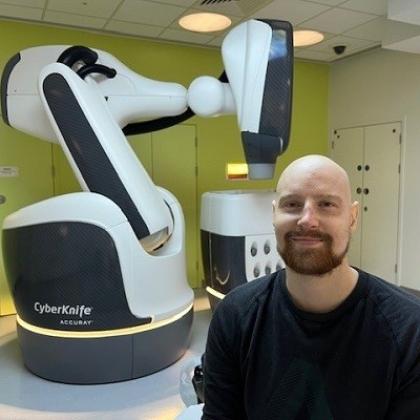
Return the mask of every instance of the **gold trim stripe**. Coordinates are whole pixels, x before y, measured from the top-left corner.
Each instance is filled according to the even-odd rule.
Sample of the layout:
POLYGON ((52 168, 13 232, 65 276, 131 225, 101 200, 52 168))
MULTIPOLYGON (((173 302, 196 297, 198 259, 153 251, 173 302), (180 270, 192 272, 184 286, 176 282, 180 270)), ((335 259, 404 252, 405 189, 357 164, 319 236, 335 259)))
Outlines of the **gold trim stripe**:
POLYGON ((175 315, 169 318, 148 324, 139 326, 111 330, 95 331, 64 331, 44 328, 35 326, 23 320, 17 314, 17 323, 23 328, 34 333, 53 337, 70 338, 79 338, 83 339, 98 338, 111 337, 135 334, 156 329, 170 324, 178 320, 187 314, 192 308, 194 304, 190 304, 186 309, 175 315))
POLYGON ((207 285, 206 290, 207 292, 220 299, 224 299, 225 295, 208 286, 207 285))

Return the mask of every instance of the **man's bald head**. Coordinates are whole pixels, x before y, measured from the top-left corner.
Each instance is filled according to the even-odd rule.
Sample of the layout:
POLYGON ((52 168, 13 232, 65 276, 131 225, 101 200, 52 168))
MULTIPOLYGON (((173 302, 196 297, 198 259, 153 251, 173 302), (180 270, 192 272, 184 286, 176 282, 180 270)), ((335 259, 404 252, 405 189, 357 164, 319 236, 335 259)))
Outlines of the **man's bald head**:
POLYGON ((345 170, 331 159, 321 155, 308 155, 294 161, 286 167, 279 179, 277 186, 277 191, 281 193, 296 186, 302 186, 308 183, 314 183, 321 181, 332 187, 334 191, 340 195, 346 203, 351 204, 351 188, 348 176, 345 170))
POLYGON ((327 157, 318 155, 309 155, 293 161, 283 172, 279 180, 277 188, 279 195, 278 201, 273 202, 273 220, 277 241, 277 248, 287 267, 297 273, 309 275, 321 275, 330 272, 339 266, 348 265, 345 257, 348 250, 351 234, 357 228, 358 202, 351 203, 351 189, 348 176, 344 169, 327 157))

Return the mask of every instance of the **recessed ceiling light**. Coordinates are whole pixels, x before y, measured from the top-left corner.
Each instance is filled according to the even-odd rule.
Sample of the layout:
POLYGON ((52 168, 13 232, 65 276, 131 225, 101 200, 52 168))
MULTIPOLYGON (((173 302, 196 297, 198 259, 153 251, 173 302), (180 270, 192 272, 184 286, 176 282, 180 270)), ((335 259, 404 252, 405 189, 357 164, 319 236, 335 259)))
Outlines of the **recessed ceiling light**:
POLYGON ((294 47, 299 47, 312 45, 316 44, 320 42, 324 39, 324 35, 321 33, 316 31, 306 30, 296 30, 293 34, 293 41, 294 47))
POLYGON ((179 25, 185 29, 196 32, 213 32, 220 31, 227 28, 231 25, 231 19, 224 15, 213 13, 193 13, 195 14, 186 15, 179 19, 179 25))

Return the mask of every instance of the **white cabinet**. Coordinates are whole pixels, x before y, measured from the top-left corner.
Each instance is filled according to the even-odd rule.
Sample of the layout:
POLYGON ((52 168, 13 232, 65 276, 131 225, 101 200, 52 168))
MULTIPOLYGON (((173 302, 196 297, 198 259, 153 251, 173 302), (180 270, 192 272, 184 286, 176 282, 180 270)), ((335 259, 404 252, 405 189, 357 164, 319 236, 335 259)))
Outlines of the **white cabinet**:
POLYGON ((338 129, 334 130, 332 146, 332 158, 348 172, 352 188, 352 198, 360 203, 359 223, 357 231, 353 236, 349 254, 350 265, 351 264, 396 284, 398 239, 398 221, 399 201, 401 124, 398 122, 361 127, 338 129))

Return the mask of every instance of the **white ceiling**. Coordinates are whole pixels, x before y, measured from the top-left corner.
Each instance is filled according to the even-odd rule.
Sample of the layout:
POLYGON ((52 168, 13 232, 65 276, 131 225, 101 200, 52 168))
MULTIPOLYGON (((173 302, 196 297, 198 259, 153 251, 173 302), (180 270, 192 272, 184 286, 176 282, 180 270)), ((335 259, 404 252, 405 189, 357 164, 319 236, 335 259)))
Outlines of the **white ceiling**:
POLYGON ((252 17, 286 20, 290 21, 296 29, 315 29, 325 33, 325 41, 311 47, 295 49, 295 57, 328 62, 383 44, 396 44, 409 38, 420 36, 420 26, 411 24, 392 21, 387 19, 387 0, 224 0, 215 0, 214 4, 202 5, 203 0, 0 0, 0 18, 41 22, 88 29, 108 33, 116 33, 139 37, 211 46, 220 46, 224 33, 202 34, 189 32, 180 28, 177 22, 182 15, 197 11, 211 11, 223 13, 230 17, 235 24, 252 17), (347 45, 344 55, 338 56, 331 49, 336 45, 347 45))

